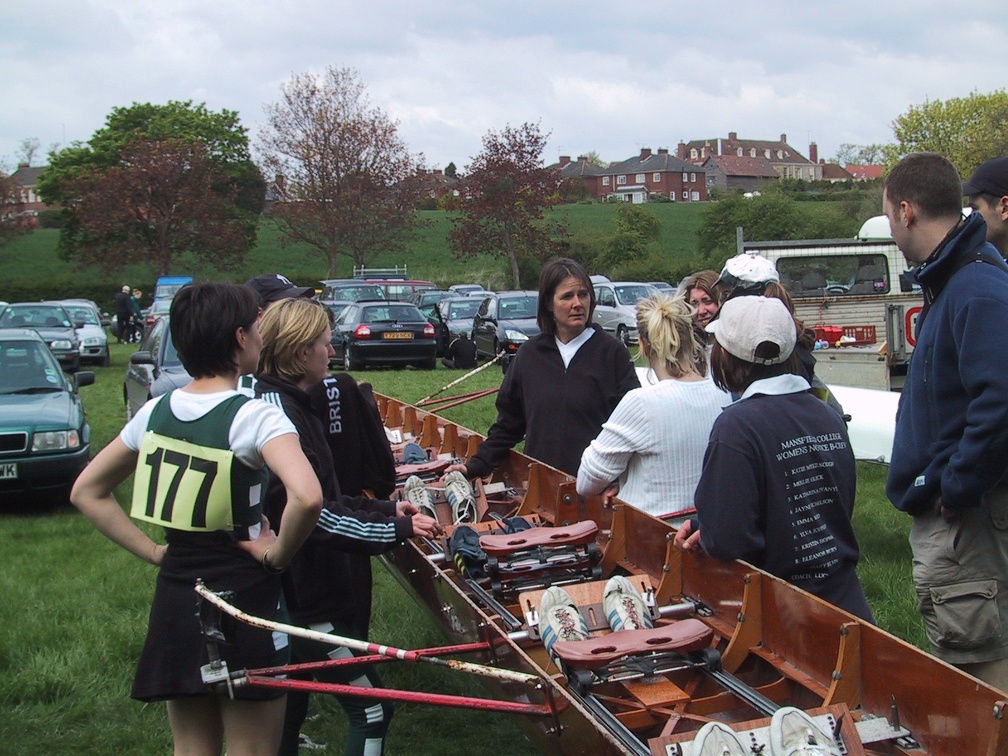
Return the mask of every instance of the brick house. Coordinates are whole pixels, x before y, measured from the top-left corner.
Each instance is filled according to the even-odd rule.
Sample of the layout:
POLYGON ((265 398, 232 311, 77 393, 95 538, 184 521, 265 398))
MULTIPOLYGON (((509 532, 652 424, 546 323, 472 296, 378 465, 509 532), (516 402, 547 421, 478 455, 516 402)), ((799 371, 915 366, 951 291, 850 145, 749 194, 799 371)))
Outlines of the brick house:
POLYGON ((558 165, 562 178, 581 178, 594 199, 604 201, 613 198, 634 203, 642 203, 661 196, 677 202, 707 201, 707 184, 704 170, 678 158, 663 148, 654 152, 649 148, 643 148, 638 156, 612 164, 604 168, 592 165, 583 156, 572 162, 568 156, 562 156, 558 165))
POLYGON ((724 191, 758 191, 771 182, 779 180, 779 175, 769 160, 762 156, 755 157, 731 155, 711 155, 706 158, 701 165, 705 169, 708 189, 715 187, 724 191))
POLYGON ((819 160, 822 168, 822 180, 834 183, 845 181, 854 181, 854 176, 843 167, 835 163, 827 163, 823 160, 819 160))
POLYGON ((862 165, 846 165, 846 171, 852 175, 854 180, 861 181, 876 180, 882 178, 884 173, 884 166, 880 165, 864 164, 862 165))
POLYGON ((36 216, 40 211, 50 208, 36 194, 35 189, 39 175, 45 170, 46 166, 31 166, 27 163, 20 162, 16 171, 9 176, 21 189, 22 200, 24 203, 23 212, 36 216))
POLYGON ((678 158, 700 166, 710 157, 733 155, 737 157, 764 158, 771 164, 781 179, 822 180, 822 172, 815 143, 809 144, 809 158, 805 157, 787 143, 787 135, 782 133, 777 141, 739 139, 736 132, 730 132, 727 139, 716 138, 679 143, 677 150, 678 158))

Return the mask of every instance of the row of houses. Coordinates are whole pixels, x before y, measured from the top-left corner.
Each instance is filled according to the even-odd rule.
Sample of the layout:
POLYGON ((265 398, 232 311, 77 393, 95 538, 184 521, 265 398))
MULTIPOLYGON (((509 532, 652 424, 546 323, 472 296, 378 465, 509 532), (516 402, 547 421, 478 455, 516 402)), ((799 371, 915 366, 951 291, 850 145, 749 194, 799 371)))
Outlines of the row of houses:
POLYGON ((643 148, 637 156, 603 167, 591 163, 585 155, 574 160, 563 155, 553 167, 559 169, 562 179, 580 180, 593 198, 600 201, 619 200, 638 203, 660 198, 678 202, 706 201, 710 188, 716 187, 726 191, 757 191, 771 181, 786 179, 832 182, 881 178, 882 166, 841 166, 818 159, 816 143, 809 144, 809 157, 804 156, 788 144, 786 133, 776 141, 740 139, 736 132, 730 132, 727 139, 718 138, 679 143, 674 156, 666 149, 643 148))

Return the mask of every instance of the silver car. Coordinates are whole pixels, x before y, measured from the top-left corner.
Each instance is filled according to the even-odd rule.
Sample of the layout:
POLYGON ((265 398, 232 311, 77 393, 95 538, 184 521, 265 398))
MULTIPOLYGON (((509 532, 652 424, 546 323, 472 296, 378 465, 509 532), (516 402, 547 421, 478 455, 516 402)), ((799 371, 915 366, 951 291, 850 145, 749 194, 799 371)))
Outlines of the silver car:
POLYGON ((171 390, 187 385, 192 379, 183 366, 173 345, 167 317, 160 317, 151 327, 141 342, 139 351, 132 354, 125 376, 123 391, 127 419, 132 418, 144 403, 171 390))
POLYGON ((81 364, 90 363, 97 364, 103 367, 108 367, 110 363, 110 355, 106 327, 110 325, 110 321, 103 317, 95 303, 85 299, 66 299, 54 303, 62 306, 71 318, 80 341, 81 364))
POLYGON ((602 281, 594 283, 596 302, 594 321, 606 331, 614 335, 627 345, 636 344, 638 340, 638 334, 636 320, 636 302, 656 292, 655 288, 644 282, 620 282, 602 281))

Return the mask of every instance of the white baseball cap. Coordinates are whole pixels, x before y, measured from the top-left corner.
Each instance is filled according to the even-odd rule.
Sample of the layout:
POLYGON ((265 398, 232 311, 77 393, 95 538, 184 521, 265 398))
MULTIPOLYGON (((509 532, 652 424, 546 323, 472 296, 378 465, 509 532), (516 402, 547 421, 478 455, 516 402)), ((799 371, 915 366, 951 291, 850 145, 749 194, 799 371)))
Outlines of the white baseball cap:
POLYGON ((766 258, 756 253, 743 253, 727 260, 718 280, 718 284, 726 288, 729 293, 762 294, 767 282, 780 282, 780 277, 773 263, 766 258))
POLYGON ((717 318, 706 326, 706 332, 713 334, 719 345, 735 357, 750 363, 771 365, 785 362, 793 351, 797 337, 796 326, 792 315, 784 303, 775 298, 759 296, 743 296, 730 299, 722 305, 717 318), (756 356, 757 347, 767 342, 777 345, 778 355, 768 358, 760 358, 756 356))

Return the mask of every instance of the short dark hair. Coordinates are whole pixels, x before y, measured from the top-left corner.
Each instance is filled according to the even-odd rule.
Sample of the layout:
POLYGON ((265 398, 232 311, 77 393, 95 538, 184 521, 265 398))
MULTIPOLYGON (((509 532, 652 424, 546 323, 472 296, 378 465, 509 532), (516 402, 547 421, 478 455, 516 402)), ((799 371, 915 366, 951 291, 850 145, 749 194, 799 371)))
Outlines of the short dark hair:
MULTIPOLYGON (((770 365, 749 362, 732 355, 719 344, 715 337, 710 361, 711 373, 714 383, 722 390, 735 393, 741 393, 753 383, 758 380, 787 374, 804 375, 799 359, 794 350, 783 363, 770 365)), ((775 346, 765 342, 757 348, 756 356, 776 356, 761 353, 762 348, 775 346)))
POLYGON ((537 312, 537 324, 541 332, 550 337, 556 337, 556 326, 554 317, 550 307, 557 288, 565 280, 571 276, 577 279, 588 289, 590 302, 586 320, 591 323, 596 303, 594 287, 586 270, 581 264, 571 258, 553 258, 542 268, 540 279, 537 312))
POLYGON ((904 201, 914 204, 926 218, 937 218, 960 214, 962 210, 962 183, 958 172, 953 164, 944 156, 931 152, 921 152, 908 155, 895 165, 885 179, 884 192, 890 203, 897 206, 904 201))
POLYGON ((238 329, 251 327, 259 315, 259 295, 248 285, 228 283, 195 283, 186 285, 177 292, 172 301, 169 317, 171 335, 182 364, 193 378, 204 378, 233 373, 237 369, 236 354, 238 347, 235 334, 238 329))

